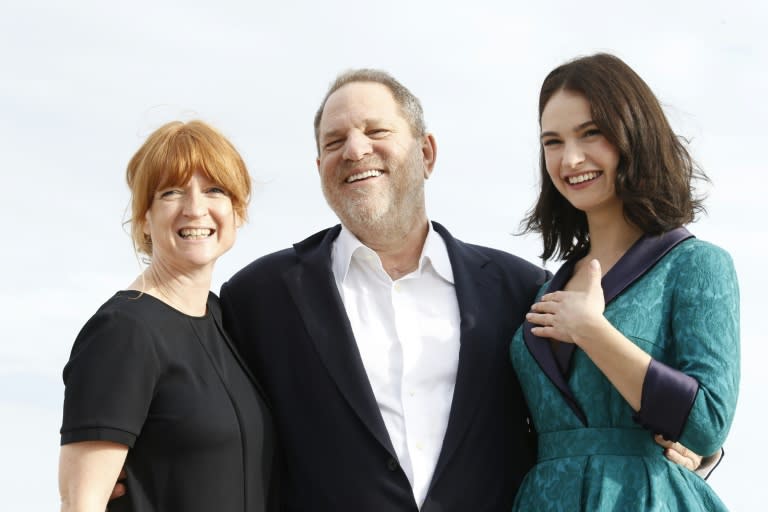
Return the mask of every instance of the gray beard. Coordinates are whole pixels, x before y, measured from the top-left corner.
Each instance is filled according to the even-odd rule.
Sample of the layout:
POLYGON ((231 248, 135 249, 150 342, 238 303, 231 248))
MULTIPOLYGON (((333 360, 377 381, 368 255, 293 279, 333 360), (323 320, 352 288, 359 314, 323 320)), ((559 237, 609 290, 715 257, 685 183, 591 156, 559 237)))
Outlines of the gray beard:
POLYGON ((395 196, 393 200, 388 201, 386 208, 382 208, 380 204, 368 205, 368 192, 361 190, 358 197, 346 200, 336 198, 323 186, 324 195, 328 204, 343 224, 360 239, 366 238, 389 239, 404 235, 412 229, 414 222, 418 222, 425 216, 424 185, 424 167, 419 153, 415 152, 400 168, 385 167, 393 173, 409 172, 408 176, 418 176, 411 181, 389 191, 390 195, 395 196), (412 173, 414 165, 419 167, 419 173, 412 173))
POLYGON ((366 233, 367 237, 384 238, 388 239, 408 232, 416 219, 420 219, 424 209, 424 199, 423 186, 411 188, 405 197, 390 203, 387 208, 373 207, 368 206, 365 196, 346 202, 333 209, 343 224, 360 238, 359 234, 366 233))

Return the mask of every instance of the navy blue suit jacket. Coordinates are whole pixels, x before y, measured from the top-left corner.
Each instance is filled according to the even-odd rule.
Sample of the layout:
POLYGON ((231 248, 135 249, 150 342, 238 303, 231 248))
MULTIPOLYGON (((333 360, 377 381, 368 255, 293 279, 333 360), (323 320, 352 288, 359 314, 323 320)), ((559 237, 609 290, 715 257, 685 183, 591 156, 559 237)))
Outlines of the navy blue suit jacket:
MULTIPOLYGON (((247 364, 260 381, 272 405, 281 448, 280 497, 284 511, 418 511, 409 483, 399 464, 371 389, 331 269, 331 247, 341 228, 337 226, 314 235, 288 249, 259 258, 232 277, 220 290, 225 324, 247 364)), ((461 342, 454 396, 444 442, 422 512, 509 511, 519 482, 535 459, 535 441, 529 425, 527 410, 509 360, 508 344, 548 274, 532 264, 502 251, 467 244, 453 238, 440 224, 433 225, 445 241, 452 266, 460 312, 461 342)))

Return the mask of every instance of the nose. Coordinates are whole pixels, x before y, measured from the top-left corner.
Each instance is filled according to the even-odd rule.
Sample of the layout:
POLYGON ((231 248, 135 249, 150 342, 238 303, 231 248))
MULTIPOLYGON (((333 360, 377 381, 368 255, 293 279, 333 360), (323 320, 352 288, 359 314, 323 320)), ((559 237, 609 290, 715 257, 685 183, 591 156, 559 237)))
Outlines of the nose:
POLYGON ((574 169, 578 168, 585 160, 585 154, 580 145, 576 142, 565 143, 562 161, 564 166, 567 168, 574 169))
POLYGON ((363 133, 355 132, 348 135, 345 145, 343 155, 344 159, 352 161, 358 161, 360 160, 372 152, 372 145, 370 139, 363 133))
POLYGON ((195 218, 205 216, 207 207, 205 201, 206 199, 202 191, 192 189, 185 196, 183 212, 184 216, 195 218))

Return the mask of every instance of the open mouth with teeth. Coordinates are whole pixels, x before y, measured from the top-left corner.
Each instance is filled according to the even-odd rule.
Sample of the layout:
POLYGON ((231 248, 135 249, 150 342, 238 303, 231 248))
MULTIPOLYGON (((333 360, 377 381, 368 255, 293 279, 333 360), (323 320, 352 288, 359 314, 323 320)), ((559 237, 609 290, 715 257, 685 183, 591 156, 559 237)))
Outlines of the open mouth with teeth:
POLYGON ((207 238, 211 236, 215 233, 215 229, 205 228, 182 228, 177 232, 180 237, 187 240, 198 240, 207 238))
POLYGON ((601 176, 604 173, 601 171, 592 171, 581 174, 567 177, 566 180, 570 185, 576 185, 590 181, 591 181, 601 176))
POLYGON ((378 177, 384 173, 382 171, 374 169, 370 169, 353 175, 348 177, 345 181, 347 183, 352 183, 366 179, 378 177))

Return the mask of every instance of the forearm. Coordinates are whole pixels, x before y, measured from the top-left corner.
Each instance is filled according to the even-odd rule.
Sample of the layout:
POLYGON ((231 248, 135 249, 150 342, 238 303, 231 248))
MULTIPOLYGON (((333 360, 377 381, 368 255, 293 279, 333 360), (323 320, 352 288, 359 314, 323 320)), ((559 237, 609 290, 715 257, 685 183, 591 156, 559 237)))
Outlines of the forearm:
POLYGON ((59 487, 62 512, 104 512, 108 500, 127 455, 128 447, 121 444, 102 441, 88 441, 64 445, 61 449, 59 467, 59 487))
POLYGON ((573 337, 574 341, 590 358, 633 409, 638 412, 641 408, 643 385, 648 367, 651 361, 651 356, 619 332, 608 320, 601 316, 583 335, 573 337))

